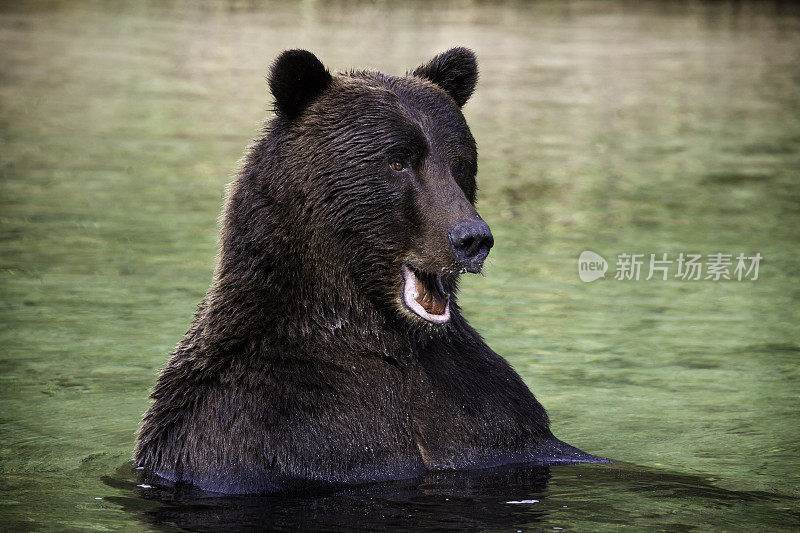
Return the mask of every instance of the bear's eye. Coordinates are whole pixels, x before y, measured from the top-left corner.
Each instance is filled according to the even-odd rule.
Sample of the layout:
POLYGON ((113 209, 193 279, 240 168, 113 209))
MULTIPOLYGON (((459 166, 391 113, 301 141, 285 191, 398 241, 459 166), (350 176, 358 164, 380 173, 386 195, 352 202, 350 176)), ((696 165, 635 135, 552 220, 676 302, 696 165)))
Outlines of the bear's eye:
POLYGON ((394 160, 390 162, 390 168, 395 171, 399 172, 405 169, 405 168, 404 164, 400 161, 398 160, 394 160))

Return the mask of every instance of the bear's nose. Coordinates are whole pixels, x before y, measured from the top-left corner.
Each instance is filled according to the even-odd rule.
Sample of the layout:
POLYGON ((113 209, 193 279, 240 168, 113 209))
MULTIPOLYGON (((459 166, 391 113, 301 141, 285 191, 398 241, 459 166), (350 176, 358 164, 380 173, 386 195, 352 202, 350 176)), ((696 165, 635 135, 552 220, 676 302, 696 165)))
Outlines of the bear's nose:
POLYGON ((476 273, 480 271, 482 264, 494 243, 493 237, 489 227, 483 220, 478 221, 464 221, 456 223, 448 235, 452 251, 455 257, 468 272, 476 273))

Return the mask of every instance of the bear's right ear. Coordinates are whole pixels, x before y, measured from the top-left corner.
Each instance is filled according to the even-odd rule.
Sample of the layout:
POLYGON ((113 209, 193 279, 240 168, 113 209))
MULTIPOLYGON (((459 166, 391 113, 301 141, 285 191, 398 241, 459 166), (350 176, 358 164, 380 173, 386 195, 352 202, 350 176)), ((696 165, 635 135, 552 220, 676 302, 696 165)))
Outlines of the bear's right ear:
POLYGON ((305 50, 296 49, 283 52, 276 60, 271 69, 269 80, 269 87, 275 99, 275 109, 278 114, 292 120, 299 116, 330 84, 332 80, 331 74, 314 54, 305 50))
POLYGON ((419 67, 411 75, 429 80, 443 89, 452 97, 459 107, 463 107, 474 91, 478 77, 477 61, 474 52, 464 47, 458 47, 449 50, 437 56, 428 63, 419 67))

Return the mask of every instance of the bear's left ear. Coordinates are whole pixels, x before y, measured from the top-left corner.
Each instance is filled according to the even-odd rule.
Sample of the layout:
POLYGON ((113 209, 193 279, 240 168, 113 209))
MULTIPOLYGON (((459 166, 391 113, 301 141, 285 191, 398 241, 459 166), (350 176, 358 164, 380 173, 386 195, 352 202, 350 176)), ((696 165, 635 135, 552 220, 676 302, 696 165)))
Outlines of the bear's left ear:
POLYGON ((276 111, 290 120, 294 119, 298 116, 331 84, 332 78, 329 72, 315 55, 305 50, 296 49, 283 52, 276 60, 272 67, 269 79, 269 86, 276 102, 276 111))
POLYGON ((461 47, 451 49, 437 56, 428 63, 419 67, 413 71, 413 75, 430 81, 438 85, 452 96, 459 107, 463 107, 474 91, 478 76, 476 56, 471 50, 461 47))

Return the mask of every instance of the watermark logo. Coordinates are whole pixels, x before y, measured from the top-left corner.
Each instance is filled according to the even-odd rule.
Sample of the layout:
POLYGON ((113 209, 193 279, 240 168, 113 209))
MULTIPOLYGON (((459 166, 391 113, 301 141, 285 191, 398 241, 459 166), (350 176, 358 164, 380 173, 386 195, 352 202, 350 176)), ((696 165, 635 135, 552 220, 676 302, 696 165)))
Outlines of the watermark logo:
POLYGON ((581 253, 578 260, 578 272, 580 279, 584 282, 591 282, 604 277, 608 267, 607 261, 597 253, 588 250, 581 253))
MULTIPOLYGON (((621 253, 617 255, 616 268, 613 279, 618 280, 650 280, 654 278, 661 280, 673 278, 683 281, 698 281, 703 280, 718 281, 722 280, 755 281, 759 278, 759 268, 763 257, 759 252, 753 255, 726 253, 720 252, 706 255, 682 252, 672 259, 668 253, 653 254, 637 253, 621 253)), ((603 257, 593 251, 583 251, 578 258, 578 271, 580 279, 584 282, 590 282, 605 276, 608 265, 603 257)))

